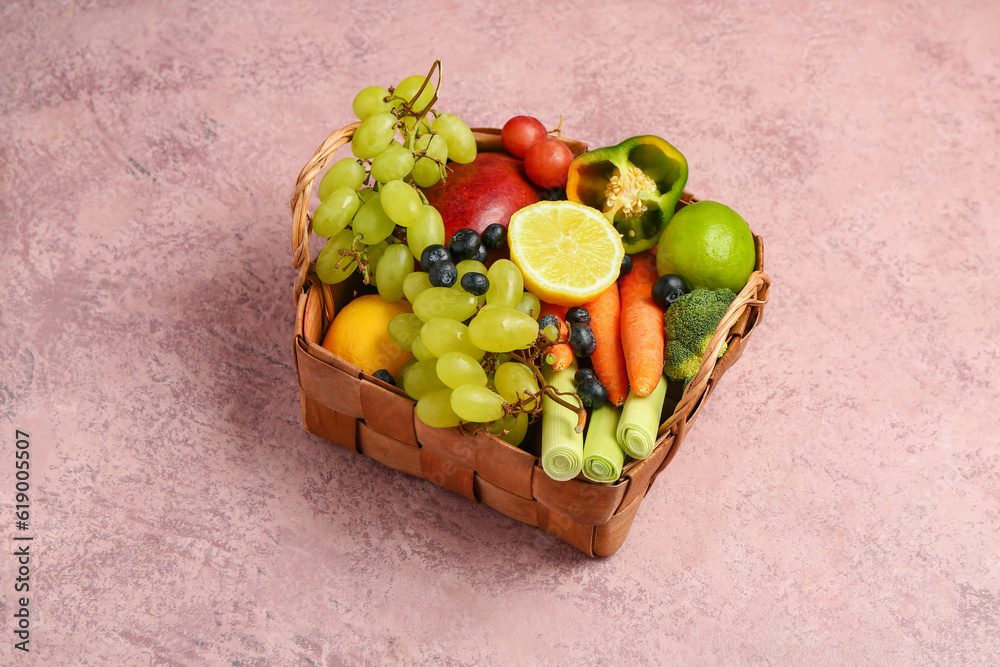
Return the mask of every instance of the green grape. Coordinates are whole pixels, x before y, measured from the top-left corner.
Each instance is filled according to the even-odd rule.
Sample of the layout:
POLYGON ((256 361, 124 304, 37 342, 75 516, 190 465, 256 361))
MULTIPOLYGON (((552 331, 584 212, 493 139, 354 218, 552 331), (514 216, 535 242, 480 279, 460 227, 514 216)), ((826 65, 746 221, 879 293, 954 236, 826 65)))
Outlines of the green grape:
POLYGON ((460 420, 451 407, 451 397, 452 391, 449 387, 424 393, 417 402, 415 408, 416 415, 425 425, 437 428, 451 428, 459 425, 460 420))
POLYGON ((432 286, 430 282, 428 273, 421 271, 415 271, 405 276, 403 284, 403 289, 405 297, 409 302, 413 303, 419 295, 419 294, 432 286))
POLYGON ((387 100, 390 94, 388 90, 379 86, 369 86, 358 92, 353 101, 352 105, 353 111, 359 120, 363 121, 374 114, 391 112, 393 106, 387 100))
POLYGON ((387 333, 391 341, 404 350, 410 351, 413 340, 420 335, 421 329, 424 324, 424 322, 411 313, 402 313, 393 317, 387 324, 387 333))
POLYGON ((397 387, 402 387, 404 382, 405 377, 409 370, 414 365, 419 361, 412 355, 402 368, 395 379, 397 387))
POLYGON ((377 193, 372 187, 366 187, 358 190, 358 194, 362 204, 366 203, 372 199, 377 193))
POLYGON ((508 259, 498 259, 489 269, 487 275, 490 284, 486 295, 488 304, 513 308, 517 306, 524 290, 522 275, 516 265, 508 259))
POLYGON ((487 272, 487 269, 485 265, 478 260, 461 260, 456 266, 458 277, 457 285, 466 273, 480 273, 486 276, 487 272))
POLYGON ((364 119, 355 131, 351 143, 352 151, 356 157, 363 159, 370 159, 375 157, 390 145, 394 138, 396 118, 392 113, 377 113, 364 119))
POLYGON ((345 187, 356 191, 363 185, 365 178, 365 169, 356 159, 345 157, 334 163, 328 170, 321 180, 318 189, 318 195, 321 201, 325 201, 330 194, 339 188, 345 187))
POLYGON ((354 258, 341 255, 341 251, 350 251, 354 240, 354 234, 351 229, 344 229, 326 242, 316 259, 316 273, 320 280, 329 284, 335 284, 341 282, 351 275, 357 266, 357 262, 354 258))
POLYGON ((379 196, 382 207, 386 214, 394 223, 404 227, 409 227, 417 222, 423 214, 423 203, 417 191, 410 185, 400 180, 393 180, 384 184, 380 190, 379 196))
POLYGON ((377 182, 384 183, 403 178, 410 173, 414 163, 413 155, 409 150, 399 143, 394 141, 373 159, 371 167, 371 175, 377 182))
POLYGON ((384 240, 395 230, 395 224, 385 213, 381 205, 380 198, 377 194, 362 205, 354 217, 353 226, 354 232, 361 235, 364 243, 372 245, 384 240))
POLYGON ((440 135, 432 133, 417 138, 415 144, 415 151, 425 151, 425 157, 420 157, 416 159, 411 173, 414 181, 419 187, 430 187, 439 181, 444 176, 444 165, 448 158, 448 149, 446 141, 440 135))
POLYGON ((413 303, 413 312, 425 322, 433 318, 441 317, 456 320, 460 322, 472 316, 476 311, 476 301, 474 295, 461 291, 445 287, 431 287, 421 293, 413 303))
POLYGON ((425 77, 418 75, 415 75, 404 78, 394 90, 393 95, 401 99, 393 99, 392 103, 394 107, 399 108, 403 106, 404 102, 409 102, 411 110, 417 114, 423 111, 429 104, 434 95, 434 85, 429 81, 424 86, 425 77), (419 98, 415 96, 423 84, 423 89, 420 93, 419 98))
POLYGON ((432 130, 440 134, 445 140, 447 145, 449 158, 457 163, 464 164, 472 163, 477 154, 477 148, 475 138, 471 130, 466 123, 453 114, 445 113, 437 116, 432 125, 432 130))
POLYGON ((409 370, 403 378, 403 389, 415 401, 425 394, 436 389, 446 388, 444 384, 438 377, 436 373, 437 358, 418 360, 409 370))
POLYGON ((376 244, 368 247, 366 257, 369 275, 369 284, 377 287, 377 280, 376 269, 383 254, 389 244, 386 239, 376 244))
POLYGON ((537 320, 540 315, 540 301, 537 296, 536 296, 530 292, 524 291, 520 300, 515 308, 537 320))
POLYGON ((488 427, 487 432, 505 441, 514 446, 519 446, 526 435, 529 423, 528 413, 520 413, 516 415, 509 414, 494 422, 488 427))
POLYGON ((437 375, 447 387, 455 388, 468 384, 487 386, 487 375, 476 359, 462 352, 452 351, 439 356, 436 368, 437 375))
MULTIPOLYGON (((495 374, 495 383, 497 392, 509 403, 513 404, 530 393, 535 394, 540 390, 534 373, 527 365, 519 362, 508 362, 498 365, 495 374)), ((525 409, 532 410, 537 405, 534 399, 524 405, 525 409)))
POLYGON ((519 413, 516 418, 514 428, 506 435, 499 436, 505 441, 514 446, 520 446, 526 436, 529 424, 529 416, 525 413, 519 413))
POLYGON ((555 325, 550 325, 545 326, 542 331, 546 338, 551 342, 555 342, 558 338, 560 333, 559 328, 555 325))
POLYGON ((513 429, 516 421, 516 415, 512 414, 506 414, 501 418, 488 424, 486 430, 490 434, 500 437, 500 434, 505 430, 509 430, 513 429))
POLYGON ((439 244, 443 245, 445 241, 445 230, 443 220, 437 209, 429 205, 424 205, 420 219, 406 230, 407 243, 415 259, 419 260, 423 251, 428 245, 439 244))
POLYGON ((377 284, 378 292, 385 302, 395 302, 404 297, 403 284, 406 276, 413 271, 414 261, 407 247, 403 244, 395 243, 385 249, 376 268, 377 284))
POLYGON ((428 319, 421 331, 421 336, 426 342, 427 347, 435 356, 440 357, 450 352, 460 352, 469 356, 478 362, 485 355, 484 351, 473 344, 469 335, 468 327, 461 322, 441 317, 428 319))
POLYGON ((455 413, 464 421, 482 423, 491 422, 502 418, 504 414, 503 398, 487 387, 473 384, 466 384, 453 389, 451 397, 451 406, 455 413))
POLYGON ((423 343, 421 336, 417 336, 411 343, 410 350, 418 360, 425 360, 436 359, 436 357, 423 343))
POLYGON ((318 236, 330 237, 335 235, 348 226, 360 206, 360 199, 354 189, 346 187, 341 187, 329 194, 327 198, 317 207, 312 220, 313 229, 318 236))
POLYGON ((538 330, 538 322, 516 309, 500 306, 482 308, 469 325, 470 340, 478 347, 489 352, 506 352, 526 348, 536 341, 538 330))

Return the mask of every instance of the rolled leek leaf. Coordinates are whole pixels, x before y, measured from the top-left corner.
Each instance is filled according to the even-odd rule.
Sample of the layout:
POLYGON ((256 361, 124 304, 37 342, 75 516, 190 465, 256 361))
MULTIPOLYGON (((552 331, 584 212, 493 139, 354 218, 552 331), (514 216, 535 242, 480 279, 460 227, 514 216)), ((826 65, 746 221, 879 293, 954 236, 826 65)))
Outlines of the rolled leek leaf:
POLYGON ((617 431, 620 410, 608 404, 596 410, 592 411, 586 436, 583 453, 583 473, 586 478, 596 482, 615 482, 620 477, 625 455, 617 440, 617 431))
MULTIPOLYGON (((541 457, 542 468, 553 480, 564 481, 575 478, 582 471, 584 439, 583 434, 575 431, 578 419, 577 413, 557 403, 546 395, 543 395, 541 457)), ((577 368, 575 360, 569 367, 560 371, 545 370, 546 382, 561 392, 574 392, 574 379, 577 368)), ((567 397, 568 402, 574 400, 567 397)))
POLYGON ((651 454, 656 442, 657 431, 659 427, 661 413, 666 393, 667 381, 661 376, 658 384, 651 394, 642 398, 630 391, 623 407, 617 430, 617 439, 624 452, 635 459, 645 459, 651 454))

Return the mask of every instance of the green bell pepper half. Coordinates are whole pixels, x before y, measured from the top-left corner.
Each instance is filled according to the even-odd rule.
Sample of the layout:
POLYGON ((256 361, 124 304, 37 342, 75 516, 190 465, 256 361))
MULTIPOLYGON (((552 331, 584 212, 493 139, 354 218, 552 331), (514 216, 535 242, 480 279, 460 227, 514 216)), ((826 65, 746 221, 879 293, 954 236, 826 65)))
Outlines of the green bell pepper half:
POLYGON ((650 134, 630 138, 617 145, 588 151, 577 157, 570 165, 566 189, 568 199, 600 210, 622 235, 625 251, 631 255, 656 246, 662 231, 673 215, 677 204, 687 180, 688 166, 686 159, 676 148, 662 138, 650 134))

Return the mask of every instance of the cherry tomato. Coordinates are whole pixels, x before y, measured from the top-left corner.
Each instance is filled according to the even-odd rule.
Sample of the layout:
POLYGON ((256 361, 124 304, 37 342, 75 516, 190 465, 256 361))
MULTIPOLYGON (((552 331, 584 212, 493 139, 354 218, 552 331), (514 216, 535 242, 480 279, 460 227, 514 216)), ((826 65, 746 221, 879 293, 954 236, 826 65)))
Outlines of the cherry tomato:
POLYGON ((522 115, 513 117, 505 123, 501 131, 501 140, 506 150, 516 157, 523 159, 532 145, 546 139, 547 133, 543 124, 537 118, 522 115))
POLYGON ((574 158, 569 148, 561 140, 550 138, 533 145, 526 154, 524 160, 526 174, 532 182, 543 188, 560 188, 566 186, 569 167, 574 158))

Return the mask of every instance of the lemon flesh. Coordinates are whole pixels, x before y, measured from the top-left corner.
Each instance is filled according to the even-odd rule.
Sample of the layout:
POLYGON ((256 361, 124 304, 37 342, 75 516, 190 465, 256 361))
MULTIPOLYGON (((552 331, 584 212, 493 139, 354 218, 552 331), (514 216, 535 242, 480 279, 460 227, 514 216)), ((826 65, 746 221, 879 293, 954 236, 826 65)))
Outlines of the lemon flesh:
POLYGON ((600 212, 590 207, 570 201, 544 201, 522 208, 512 216, 508 228, 508 237, 511 259, 521 271, 526 288, 545 302, 568 306, 580 305, 590 301, 614 283, 620 272, 624 251, 621 236, 600 212))

